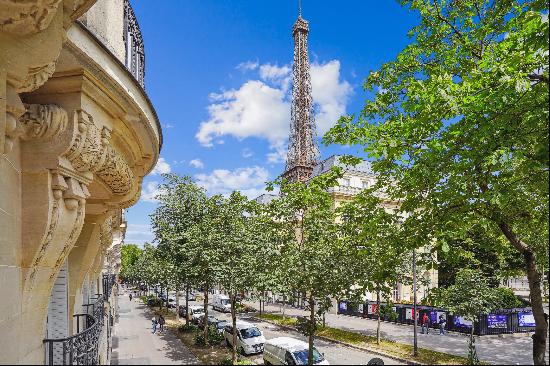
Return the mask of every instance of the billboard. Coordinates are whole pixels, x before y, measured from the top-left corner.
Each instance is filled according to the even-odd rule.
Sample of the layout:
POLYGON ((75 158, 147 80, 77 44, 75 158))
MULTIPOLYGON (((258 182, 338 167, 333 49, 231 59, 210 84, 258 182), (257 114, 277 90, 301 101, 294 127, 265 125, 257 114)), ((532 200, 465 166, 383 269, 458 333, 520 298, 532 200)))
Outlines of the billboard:
POLYGON ((518 315, 518 325, 521 327, 533 327, 535 326, 535 322, 534 317, 532 312, 519 312, 518 315))
POLYGON ((339 311, 342 312, 346 312, 347 310, 347 302, 340 302, 339 305, 339 311))
POLYGON ((487 317, 487 324, 488 328, 507 328, 508 319, 508 315, 488 314, 487 317))
POLYGON ((459 316, 454 316, 454 325, 458 327, 464 327, 471 328, 472 326, 472 321, 468 320, 463 317, 459 316))

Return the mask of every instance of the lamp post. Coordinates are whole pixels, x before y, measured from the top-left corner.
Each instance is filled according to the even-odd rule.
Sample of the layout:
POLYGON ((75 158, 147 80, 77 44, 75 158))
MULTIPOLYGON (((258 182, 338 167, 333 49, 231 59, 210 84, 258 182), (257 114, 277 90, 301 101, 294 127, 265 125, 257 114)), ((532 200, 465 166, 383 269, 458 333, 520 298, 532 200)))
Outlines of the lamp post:
POLYGON ((414 331, 413 350, 413 354, 415 357, 418 355, 417 340, 417 285, 416 262, 416 251, 417 250, 413 249, 413 311, 414 331))

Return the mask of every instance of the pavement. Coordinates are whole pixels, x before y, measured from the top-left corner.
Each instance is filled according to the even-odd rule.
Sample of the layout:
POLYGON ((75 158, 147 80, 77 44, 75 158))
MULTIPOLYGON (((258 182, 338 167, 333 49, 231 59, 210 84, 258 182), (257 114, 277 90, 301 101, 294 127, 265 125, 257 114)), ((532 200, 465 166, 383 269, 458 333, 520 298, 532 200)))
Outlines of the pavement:
POLYGON ((119 322, 114 326, 113 347, 111 365, 149 365, 200 364, 196 357, 184 346, 179 338, 169 330, 161 334, 152 334, 151 324, 151 320, 154 315, 138 298, 130 301, 124 290, 118 298, 119 310, 119 322))
MULTIPOLYGON (((496 364, 526 365, 533 364, 532 353, 532 340, 529 334, 517 334, 516 336, 500 338, 496 337, 476 337, 476 348, 479 359, 485 362, 496 364)), ((420 327, 418 327, 418 347, 460 356, 467 357, 468 347, 468 339, 466 335, 455 333, 450 333, 440 336, 437 330, 431 329, 428 335, 420 333, 420 327)), ((373 320, 334 314, 326 314, 326 325, 332 327, 369 335, 376 336, 377 321, 373 320)), ((413 338, 413 326, 381 322, 381 338, 403 343, 412 344, 413 338)), ((285 314, 291 316, 308 315, 305 311, 286 306, 285 314)), ((277 304, 265 304, 265 312, 280 313, 282 307, 277 304)), ((248 304, 258 309, 260 304, 249 302, 248 304)), ((546 348, 546 360, 549 360, 548 352, 550 347, 546 348)))

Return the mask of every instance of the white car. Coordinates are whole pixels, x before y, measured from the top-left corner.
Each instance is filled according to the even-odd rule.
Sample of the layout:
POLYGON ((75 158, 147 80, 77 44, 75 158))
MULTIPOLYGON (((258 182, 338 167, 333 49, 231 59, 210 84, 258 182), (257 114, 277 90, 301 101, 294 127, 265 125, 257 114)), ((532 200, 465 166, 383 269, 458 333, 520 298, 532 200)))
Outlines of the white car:
MULTIPOLYGON (((237 331, 237 351, 244 355, 259 353, 263 352, 264 348, 265 338, 262 333, 254 324, 246 322, 239 321, 236 323, 237 331)), ((233 329, 231 324, 227 324, 224 330, 224 337, 228 345, 233 346, 233 329)))
POLYGON ((213 298, 213 309, 222 312, 230 312, 231 310, 231 305, 229 297, 227 295, 219 294, 215 294, 213 298))
MULTIPOLYGON (((309 347, 308 343, 302 341, 291 337, 280 337, 268 340, 266 340, 264 348, 263 359, 265 365, 308 365, 308 355, 309 347)), ((313 353, 313 364, 318 365, 329 365, 329 363, 319 351, 314 346, 313 353)))
POLYGON ((192 322, 197 324, 199 323, 202 316, 204 316, 204 308, 203 306, 195 305, 190 305, 189 308, 190 318, 192 322))

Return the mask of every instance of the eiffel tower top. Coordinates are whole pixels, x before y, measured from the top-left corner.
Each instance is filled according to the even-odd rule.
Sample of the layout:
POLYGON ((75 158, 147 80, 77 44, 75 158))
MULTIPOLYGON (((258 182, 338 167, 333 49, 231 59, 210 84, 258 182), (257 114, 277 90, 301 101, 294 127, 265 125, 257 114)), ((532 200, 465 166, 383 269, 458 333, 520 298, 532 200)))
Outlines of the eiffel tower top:
POLYGON ((301 1, 299 1, 298 13, 298 17, 292 29, 294 45, 293 80, 290 130, 289 143, 285 170, 282 175, 289 183, 300 182, 304 182, 310 179, 314 168, 318 160, 319 154, 319 150, 316 141, 316 131, 313 111, 313 107, 307 39, 309 32, 309 25, 307 21, 302 18, 301 9, 301 1))

